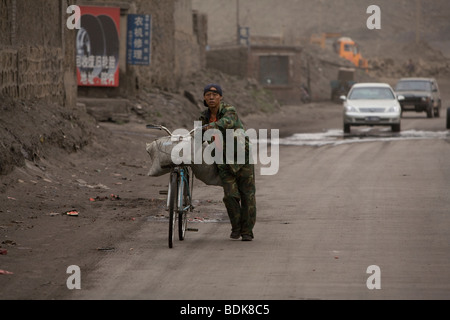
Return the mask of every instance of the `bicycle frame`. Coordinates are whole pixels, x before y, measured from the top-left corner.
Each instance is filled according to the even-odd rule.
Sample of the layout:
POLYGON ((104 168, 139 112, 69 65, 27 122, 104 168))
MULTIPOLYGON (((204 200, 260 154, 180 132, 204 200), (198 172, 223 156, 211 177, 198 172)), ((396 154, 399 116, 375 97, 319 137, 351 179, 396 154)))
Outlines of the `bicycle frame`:
MULTIPOLYGON (((193 211, 192 198, 193 185, 194 177, 192 171, 189 166, 183 165, 175 165, 171 170, 168 189, 167 204, 167 208, 169 212, 169 248, 173 248, 173 244, 176 222, 178 219, 178 227, 179 239, 180 241, 184 240, 186 230, 193 231, 197 231, 194 229, 187 229, 187 215, 188 211, 193 211), (189 181, 191 176, 192 182, 189 181)), ((196 129, 194 129, 186 136, 174 135, 165 127, 157 125, 147 125, 147 129, 157 129, 166 131, 170 136, 173 141, 178 142, 183 141, 186 137, 191 135, 196 129)))
POLYGON ((180 172, 181 180, 182 181, 180 189, 181 193, 179 193, 178 197, 178 201, 179 207, 178 205, 179 211, 180 213, 186 211, 187 211, 192 209, 191 199, 192 201, 191 194, 190 185, 191 185, 189 181, 189 175, 185 172, 189 170, 187 167, 181 167, 179 171, 180 172), (184 187, 187 186, 187 195, 188 199, 187 203, 189 204, 186 208, 182 208, 183 205, 184 187))
MULTIPOLYGON (((189 169, 184 166, 178 166, 173 168, 171 174, 175 174, 180 175, 182 183, 178 187, 178 191, 177 202, 178 214, 186 211, 194 209, 191 203, 192 199, 192 193, 191 189, 193 188, 192 183, 189 182, 189 174, 185 174, 189 169), (189 206, 182 208, 183 206, 184 187, 187 186, 187 194, 189 206)), ((171 189, 171 185, 169 182, 169 188, 167 202, 167 207, 169 207, 169 203, 170 195, 172 191, 171 189)))

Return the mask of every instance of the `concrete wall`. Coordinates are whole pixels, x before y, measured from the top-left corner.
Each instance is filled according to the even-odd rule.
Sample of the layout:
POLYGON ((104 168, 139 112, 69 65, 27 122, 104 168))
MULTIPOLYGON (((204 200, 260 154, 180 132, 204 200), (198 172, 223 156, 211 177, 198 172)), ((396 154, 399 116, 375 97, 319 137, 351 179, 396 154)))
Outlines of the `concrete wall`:
POLYGON ((69 6, 72 1, 46 0, 3 0, 0 4, 0 67, 1 71, 0 86, 0 98, 19 100, 43 99, 63 104, 75 104, 76 90, 74 80, 74 61, 72 51, 75 42, 68 29, 63 27, 64 16, 63 8, 69 6))
POLYGON ((150 67, 132 67, 139 78, 139 86, 148 88, 155 87, 172 90, 177 90, 182 79, 188 76, 192 73, 205 66, 205 50, 207 29, 201 24, 205 24, 206 19, 202 16, 197 19, 198 23, 194 26, 194 21, 191 0, 172 0, 156 1, 140 0, 136 2, 137 11, 152 15, 152 59, 150 67))
POLYGON ((207 51, 207 67, 218 70, 227 74, 230 74, 242 78, 246 78, 250 76, 248 72, 248 68, 249 52, 247 47, 240 46, 229 46, 231 47, 218 48, 207 51))
POLYGON ((181 0, 175 1, 174 16, 175 32, 174 36, 175 44, 175 64, 174 75, 177 83, 176 84, 177 88, 182 79, 189 76, 191 73, 199 70, 206 66, 205 52, 206 42, 201 40, 206 38, 206 27, 199 25, 207 21, 195 13, 196 21, 196 26, 194 26, 194 18, 191 1, 181 0), (198 35, 198 32, 203 32, 203 34, 198 35))

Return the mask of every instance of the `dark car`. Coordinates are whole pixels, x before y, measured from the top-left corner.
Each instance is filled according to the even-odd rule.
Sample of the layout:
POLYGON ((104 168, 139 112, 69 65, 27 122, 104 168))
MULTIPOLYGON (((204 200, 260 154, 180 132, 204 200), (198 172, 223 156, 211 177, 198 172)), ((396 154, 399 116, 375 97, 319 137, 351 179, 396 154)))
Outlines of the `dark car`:
POLYGON ((399 80, 395 89, 397 95, 402 95, 405 99, 401 101, 402 113, 406 111, 427 112, 427 118, 440 117, 441 99, 438 85, 435 79, 431 78, 404 78, 399 80))

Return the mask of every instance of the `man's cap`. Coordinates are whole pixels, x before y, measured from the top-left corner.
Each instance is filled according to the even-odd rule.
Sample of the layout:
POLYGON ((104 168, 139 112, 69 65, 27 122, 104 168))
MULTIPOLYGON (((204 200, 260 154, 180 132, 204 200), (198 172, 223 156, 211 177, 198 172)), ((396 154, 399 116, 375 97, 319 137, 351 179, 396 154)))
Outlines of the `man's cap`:
POLYGON ((204 89, 204 95, 208 92, 214 92, 218 93, 221 96, 223 96, 223 94, 221 86, 217 84, 208 84, 204 89))

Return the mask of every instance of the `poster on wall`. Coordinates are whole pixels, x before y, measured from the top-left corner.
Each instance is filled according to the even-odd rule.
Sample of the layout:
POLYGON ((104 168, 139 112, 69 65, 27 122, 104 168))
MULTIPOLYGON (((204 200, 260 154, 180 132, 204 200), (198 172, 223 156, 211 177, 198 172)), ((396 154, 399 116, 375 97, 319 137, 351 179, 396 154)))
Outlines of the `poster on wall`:
POLYGON ((76 45, 76 54, 77 76, 79 86, 112 87, 119 87, 119 50, 120 28, 120 8, 104 7, 81 6, 81 27, 77 34, 76 45))
POLYGON ((127 64, 134 65, 150 65, 151 57, 151 15, 143 15, 131 14, 128 15, 127 38, 127 64))

